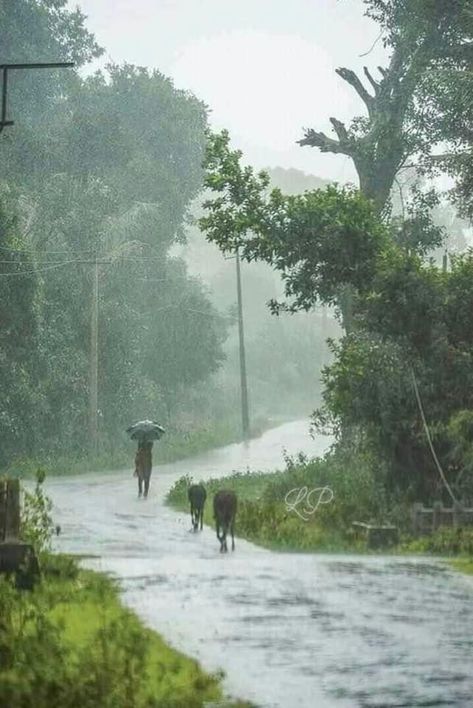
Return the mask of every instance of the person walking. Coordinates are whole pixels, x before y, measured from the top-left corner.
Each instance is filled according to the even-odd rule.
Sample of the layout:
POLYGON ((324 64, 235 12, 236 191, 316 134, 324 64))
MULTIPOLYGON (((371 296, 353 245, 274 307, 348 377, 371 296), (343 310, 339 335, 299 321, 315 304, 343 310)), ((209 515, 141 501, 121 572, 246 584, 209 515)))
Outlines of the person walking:
POLYGON ((141 497, 147 498, 149 490, 150 479, 152 468, 152 447, 153 443, 150 441, 140 441, 138 444, 138 448, 135 457, 135 470, 134 474, 138 479, 138 496, 141 497))

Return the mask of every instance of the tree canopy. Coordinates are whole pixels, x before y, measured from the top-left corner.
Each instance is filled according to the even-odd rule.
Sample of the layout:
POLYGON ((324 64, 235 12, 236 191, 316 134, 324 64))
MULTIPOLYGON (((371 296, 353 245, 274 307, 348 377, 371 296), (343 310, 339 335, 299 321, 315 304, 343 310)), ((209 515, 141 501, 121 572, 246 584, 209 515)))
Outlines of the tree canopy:
POLYGON ((334 116, 330 118, 336 138, 311 128, 306 130, 300 145, 315 147, 324 152, 346 155, 352 159, 358 174, 360 190, 373 201, 379 212, 386 207, 396 175, 409 159, 416 156, 429 164, 435 148, 453 136, 447 134, 446 125, 455 108, 439 98, 447 93, 451 98, 454 92, 451 87, 452 74, 458 79, 460 72, 471 67, 473 28, 473 3, 469 0, 414 0, 364 0, 367 15, 379 23, 382 41, 390 50, 390 60, 387 67, 378 67, 376 74, 365 65, 363 81, 352 69, 340 68, 336 70, 341 79, 348 83, 361 99, 365 113, 354 118, 348 126, 334 116))
POLYGON ((181 240, 190 202, 200 191, 207 122, 207 107, 192 94, 175 89, 172 81, 158 72, 130 65, 113 65, 84 78, 76 70, 102 53, 79 10, 72 10, 66 0, 21 0, 0 5, 2 61, 75 61, 75 70, 18 73, 11 79, 9 109, 16 125, 1 134, 2 188, 0 195, 0 238, 4 262, 0 270, 2 296, 0 359, 4 378, 0 408, 0 434, 3 441, 0 459, 2 465, 21 455, 83 454, 89 446, 88 431, 92 289, 96 260, 99 274, 99 429, 101 446, 119 444, 124 430, 135 417, 172 417, 177 426, 182 405, 193 400, 193 389, 208 380, 223 362, 223 348, 228 322, 211 303, 201 281, 190 277, 183 262, 171 255, 172 245, 181 240))

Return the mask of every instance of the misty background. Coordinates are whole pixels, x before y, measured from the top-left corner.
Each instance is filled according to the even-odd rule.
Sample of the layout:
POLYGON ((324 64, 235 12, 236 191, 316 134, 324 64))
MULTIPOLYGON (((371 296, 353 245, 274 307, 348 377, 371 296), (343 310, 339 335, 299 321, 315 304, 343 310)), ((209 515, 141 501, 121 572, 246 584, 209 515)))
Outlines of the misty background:
MULTIPOLYGON (((50 458, 64 453, 80 458, 94 448, 111 457, 126 441, 125 429, 134 419, 151 416, 184 436, 203 429, 221 430, 221 441, 237 436, 240 429, 240 389, 236 311, 235 262, 227 259, 199 233, 195 221, 202 211, 202 163, 208 127, 230 129, 234 146, 243 149, 246 161, 269 170, 272 184, 293 195, 328 183, 355 180, 348 158, 328 155, 295 144, 309 124, 326 129, 330 114, 345 119, 360 111, 353 92, 333 72, 339 64, 361 67, 368 51, 370 65, 383 60, 384 51, 376 26, 363 16, 359 0, 281 3, 172 2, 84 0, 57 11, 53 3, 25 6, 1 4, 1 60, 7 62, 75 60, 75 70, 15 73, 9 85, 9 115, 16 123, 1 136, 0 225, 1 350, 2 396, 0 465, 23 458, 50 458), (97 445, 91 445, 91 392, 93 308, 98 311, 97 445)), ((326 337, 337 337, 340 330, 331 310, 321 307, 310 313, 270 315, 266 302, 283 294, 281 278, 265 264, 244 264, 242 274, 250 412, 254 431, 276 420, 310 415, 320 400, 320 370, 329 360, 326 337)), ((445 209, 438 217, 448 225, 451 248, 463 249, 468 235, 465 225, 445 209)))

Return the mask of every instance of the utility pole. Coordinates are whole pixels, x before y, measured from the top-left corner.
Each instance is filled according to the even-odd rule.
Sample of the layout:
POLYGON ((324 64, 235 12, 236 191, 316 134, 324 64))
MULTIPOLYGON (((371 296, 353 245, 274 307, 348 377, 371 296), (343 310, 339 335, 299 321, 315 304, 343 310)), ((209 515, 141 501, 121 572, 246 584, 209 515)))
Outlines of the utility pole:
POLYGON ((65 68, 71 68, 74 66, 74 62, 36 62, 34 63, 16 63, 0 64, 0 72, 2 76, 2 97, 0 113, 0 132, 2 132, 5 127, 10 127, 14 125, 14 121, 7 119, 7 109, 8 71, 25 70, 50 69, 65 68))
POLYGON ((446 250, 443 255, 442 264, 442 269, 445 274, 448 270, 448 255, 446 250))
POLYGON ((250 431, 249 418, 248 392, 247 387, 246 362, 244 336, 242 296, 241 279, 239 252, 237 248, 236 255, 236 267, 237 289, 238 311, 239 345, 240 363, 241 397, 242 429, 244 440, 248 439, 250 431))
POLYGON ((97 257, 95 259, 93 274, 92 302, 91 311, 91 329, 90 333, 91 337, 90 350, 90 376, 89 399, 89 419, 90 447, 92 454, 97 454, 98 450, 98 324, 99 304, 98 300, 99 294, 99 269, 97 257))

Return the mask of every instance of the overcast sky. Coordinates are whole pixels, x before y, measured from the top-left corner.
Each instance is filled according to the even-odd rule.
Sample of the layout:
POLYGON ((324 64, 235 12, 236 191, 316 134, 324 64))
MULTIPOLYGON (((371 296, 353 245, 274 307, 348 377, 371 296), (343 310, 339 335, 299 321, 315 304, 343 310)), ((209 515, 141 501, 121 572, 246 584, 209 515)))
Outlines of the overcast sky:
POLYGON ((346 119, 363 111, 352 89, 336 76, 334 69, 339 66, 361 68, 365 62, 375 71, 378 64, 385 63, 385 53, 380 40, 366 58, 359 55, 369 51, 379 34, 377 26, 363 16, 362 0, 77 0, 70 5, 79 5, 88 17, 88 25, 107 52, 103 61, 127 62, 158 69, 173 79, 177 87, 190 90, 210 107, 212 125, 229 128, 234 144, 243 150, 247 159, 257 167, 272 166, 295 167, 320 176, 341 181, 355 179, 349 158, 321 154, 314 148, 301 148, 294 143, 301 136, 303 126, 330 131, 329 116, 346 119))

